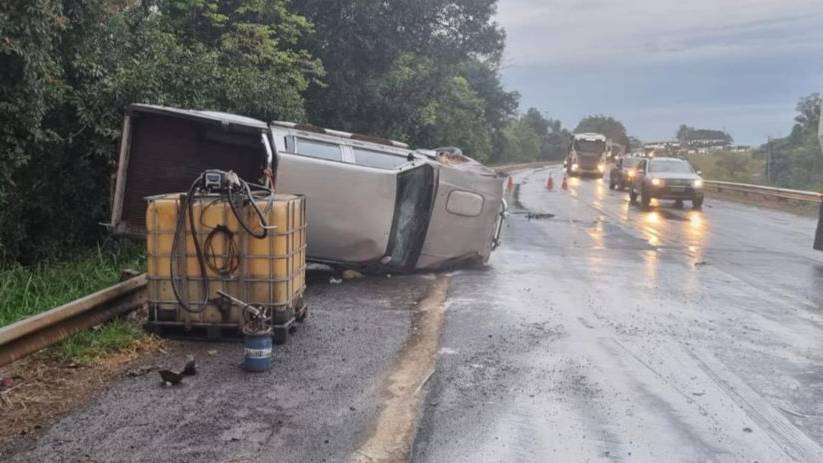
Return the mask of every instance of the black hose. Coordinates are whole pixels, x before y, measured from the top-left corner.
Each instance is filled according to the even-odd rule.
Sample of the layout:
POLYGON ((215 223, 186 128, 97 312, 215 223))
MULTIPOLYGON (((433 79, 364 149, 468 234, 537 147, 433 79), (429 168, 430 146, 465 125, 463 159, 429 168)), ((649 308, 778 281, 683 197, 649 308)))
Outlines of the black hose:
MULTIPOLYGON (((227 193, 229 205, 242 228, 252 236, 258 239, 263 239, 267 237, 266 222, 262 212, 257 205, 249 183, 243 182, 241 186, 245 188, 247 197, 259 219, 262 227, 262 231, 259 234, 251 230, 251 228, 241 216, 236 207, 231 188, 228 189, 227 193)), ((241 202, 243 199, 241 196, 241 202)))
MULTIPOLYGON (((181 200, 182 204, 178 216, 170 256, 170 271, 173 293, 183 309, 191 313, 201 313, 209 304, 210 286, 207 267, 224 277, 233 274, 240 266, 240 254, 234 239, 234 233, 224 225, 219 225, 210 232, 201 247, 198 235, 192 206, 196 197, 199 192, 214 192, 205 188, 205 171, 193 182, 186 195, 181 200), (177 278, 176 263, 178 259, 178 248, 180 236, 185 233, 185 219, 188 218, 191 234, 200 272, 203 295, 203 299, 194 307, 180 295, 177 278), (224 235, 224 260, 222 265, 218 265, 213 250, 213 239, 218 234, 224 235)), ((256 239, 265 239, 268 235, 268 226, 263 213, 257 204, 252 186, 257 190, 271 194, 271 190, 261 185, 256 185, 240 180, 239 191, 233 191, 238 185, 225 185, 224 189, 219 190, 228 201, 232 211, 242 228, 256 239), (261 228, 260 232, 253 231, 235 204, 235 195, 240 192, 238 199, 241 204, 245 199, 250 202, 259 220, 261 228)), ((205 207, 200 210, 200 220, 201 224, 205 207)), ((188 257, 186 254, 186 266, 188 257)))
MULTIPOLYGON (((182 210, 178 212, 177 222, 170 255, 170 271, 173 293, 183 309, 191 313, 200 313, 205 310, 209 302, 209 284, 205 261, 198 239, 195 225, 193 208, 191 207, 197 187, 203 178, 202 173, 192 184, 185 198, 181 198, 182 204, 182 210), (176 267, 178 243, 179 237, 185 230, 185 220, 187 215, 188 217, 193 241, 202 279, 203 300, 194 308, 180 295, 180 291, 178 287, 176 267)), ((185 262, 183 263, 188 264, 188 255, 184 252, 185 262)))
POLYGON ((207 260, 207 264, 210 269, 224 277, 232 274, 239 268, 240 262, 240 258, 238 246, 234 238, 235 234, 227 227, 221 224, 216 227, 208 234, 204 243, 204 250, 207 260), (224 239, 222 260, 222 264, 217 264, 217 257, 214 248, 213 240, 218 235, 222 235, 224 239))

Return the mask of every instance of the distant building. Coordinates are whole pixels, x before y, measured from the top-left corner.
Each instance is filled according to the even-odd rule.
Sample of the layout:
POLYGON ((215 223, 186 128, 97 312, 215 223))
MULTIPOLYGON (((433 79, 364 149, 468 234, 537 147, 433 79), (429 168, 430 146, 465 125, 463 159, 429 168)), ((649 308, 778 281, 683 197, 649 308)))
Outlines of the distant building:
POLYGON ((653 156, 663 154, 669 155, 680 151, 681 146, 679 142, 675 140, 667 140, 663 141, 655 141, 644 143, 642 147, 644 154, 653 156))
POLYGON ((675 140, 670 140, 666 141, 658 141, 648 142, 643 144, 643 148, 656 149, 672 149, 672 148, 676 149, 680 147, 680 143, 675 140))

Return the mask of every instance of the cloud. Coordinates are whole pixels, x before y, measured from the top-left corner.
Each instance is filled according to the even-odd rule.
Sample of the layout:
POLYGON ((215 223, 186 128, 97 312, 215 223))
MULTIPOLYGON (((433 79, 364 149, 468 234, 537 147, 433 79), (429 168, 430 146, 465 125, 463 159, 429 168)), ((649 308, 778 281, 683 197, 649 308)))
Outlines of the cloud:
POLYGON ((648 62, 696 60, 707 58, 739 57, 746 54, 770 55, 796 52, 798 48, 809 51, 823 49, 823 9, 819 0, 694 0, 614 1, 592 0, 579 1, 567 0, 500 0, 499 21, 507 30, 509 39, 505 63, 515 65, 552 63, 557 64, 572 63, 591 64, 614 58, 636 62, 648 62))
POLYGON ((739 142, 755 144, 790 131, 796 100, 823 87, 823 5, 820 0, 500 0, 498 21, 508 32, 503 74, 506 85, 522 94, 522 107, 533 106, 573 127, 582 116, 594 113, 606 113, 622 119, 630 132, 643 138, 668 138, 680 123, 717 128, 726 127, 739 142))

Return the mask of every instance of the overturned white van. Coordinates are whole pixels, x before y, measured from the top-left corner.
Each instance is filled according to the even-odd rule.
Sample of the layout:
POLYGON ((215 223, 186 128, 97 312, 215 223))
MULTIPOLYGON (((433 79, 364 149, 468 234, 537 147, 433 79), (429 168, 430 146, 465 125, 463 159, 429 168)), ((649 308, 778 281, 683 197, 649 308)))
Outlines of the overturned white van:
POLYGON ((502 182, 492 170, 454 149, 414 150, 402 143, 285 122, 266 123, 237 115, 135 104, 130 107, 125 118, 112 205, 112 225, 114 233, 141 237, 145 232, 145 196, 182 191, 205 169, 233 170, 247 180, 257 181, 270 166, 277 192, 304 194, 307 199, 309 260, 371 271, 412 271, 485 263, 498 242, 505 209, 502 182))

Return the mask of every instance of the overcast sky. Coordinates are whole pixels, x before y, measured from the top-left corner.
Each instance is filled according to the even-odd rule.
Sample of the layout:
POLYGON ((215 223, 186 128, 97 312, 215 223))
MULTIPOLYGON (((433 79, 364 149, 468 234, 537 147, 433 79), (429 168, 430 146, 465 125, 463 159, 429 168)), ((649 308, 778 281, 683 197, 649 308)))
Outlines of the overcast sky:
POLYGON ((521 109, 537 108, 573 129, 582 116, 600 112, 621 119, 630 133, 646 141, 672 138, 681 122, 702 128, 726 128, 738 143, 759 144, 771 137, 784 136, 791 128, 798 98, 823 89, 823 0, 499 0, 498 22, 508 31, 503 76, 507 88, 521 92, 521 109))

